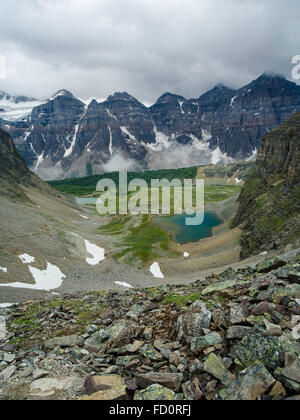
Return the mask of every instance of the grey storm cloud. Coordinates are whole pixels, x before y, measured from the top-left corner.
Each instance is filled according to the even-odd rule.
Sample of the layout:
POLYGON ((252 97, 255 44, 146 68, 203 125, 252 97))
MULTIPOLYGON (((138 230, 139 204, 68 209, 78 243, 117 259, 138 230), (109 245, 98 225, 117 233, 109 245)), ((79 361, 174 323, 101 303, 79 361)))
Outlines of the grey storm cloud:
POLYGON ((0 89, 13 94, 25 94, 41 98, 49 97, 53 92, 63 88, 69 89, 77 96, 84 98, 94 97, 103 98, 116 91, 127 91, 146 103, 151 103, 167 90, 188 97, 197 97, 207 89, 220 82, 232 87, 241 87, 267 70, 281 74, 291 79, 292 57, 300 54, 299 38, 300 16, 300 0, 56 0, 1 0, 0 25, 0 55, 5 57, 7 79, 0 81, 0 89))

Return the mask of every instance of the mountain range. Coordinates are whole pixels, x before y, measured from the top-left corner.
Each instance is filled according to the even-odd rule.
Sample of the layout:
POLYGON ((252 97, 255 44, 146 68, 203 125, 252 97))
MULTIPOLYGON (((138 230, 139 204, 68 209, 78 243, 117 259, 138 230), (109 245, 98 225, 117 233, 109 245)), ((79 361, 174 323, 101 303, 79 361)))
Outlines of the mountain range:
POLYGON ((146 169, 175 168, 203 164, 228 163, 239 160, 250 160, 255 157, 261 139, 300 109, 300 86, 281 77, 269 74, 265 74, 238 90, 231 89, 223 85, 218 85, 196 99, 188 99, 172 93, 164 93, 153 106, 148 107, 126 92, 113 94, 101 103, 94 100, 87 103, 77 98, 70 92, 64 89, 59 91, 46 101, 40 102, 33 98, 11 96, 0 91, 0 127, 10 133, 18 150, 31 170, 48 179, 63 178, 73 176, 81 176, 121 169, 146 169))

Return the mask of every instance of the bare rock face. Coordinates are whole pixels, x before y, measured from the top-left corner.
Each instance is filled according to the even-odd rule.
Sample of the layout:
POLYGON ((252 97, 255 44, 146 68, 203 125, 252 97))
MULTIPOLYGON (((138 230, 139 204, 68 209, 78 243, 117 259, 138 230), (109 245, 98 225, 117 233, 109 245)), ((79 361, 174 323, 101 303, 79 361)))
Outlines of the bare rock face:
POLYGON ((12 179, 12 178, 16 179, 19 177, 24 178, 29 176, 29 172, 24 161, 20 156, 17 151, 12 139, 8 133, 1 129, 0 130, 0 173, 1 178, 12 179))
POLYGON ((217 158, 221 161, 232 159, 246 159, 254 156, 262 137, 277 127, 296 111, 300 111, 300 87, 282 77, 265 74, 239 90, 234 90, 222 85, 218 85, 198 98, 190 99, 171 93, 165 93, 149 108, 127 93, 116 93, 108 97, 106 101, 99 103, 95 100, 86 105, 66 90, 62 90, 53 95, 49 100, 33 108, 31 114, 22 120, 13 122, 0 119, 0 125, 10 132, 19 151, 30 168, 46 178, 48 168, 48 178, 62 177, 68 174, 87 175, 99 172, 111 158, 120 155, 125 159, 130 159, 139 167, 152 168, 154 163, 171 151, 179 147, 184 156, 189 156, 190 150, 196 143, 202 147, 202 153, 198 163, 209 164, 214 160, 212 152, 216 151, 217 158))
POLYGON ((267 391, 276 381, 263 365, 259 363, 255 363, 243 372, 229 385, 227 389, 222 390, 220 394, 219 399, 230 400, 246 400, 251 401, 255 400, 267 391))
POLYGON ((143 389, 151 385, 155 384, 159 384, 165 387, 174 391, 178 392, 180 391, 183 378, 183 375, 179 373, 162 373, 152 372, 145 374, 140 374, 136 376, 136 381, 138 386, 143 389))
POLYGON ((124 379, 117 375, 107 375, 105 376, 96 376, 87 378, 84 387, 84 393, 88 394, 82 398, 85 400, 97 401, 106 400, 117 400, 126 398, 126 385, 124 379))
POLYGON ((46 191, 53 191, 48 185, 44 183, 28 169, 25 162, 20 155, 10 135, 5 131, 0 128, 0 196, 2 194, 15 200, 30 201, 20 185, 27 186, 31 186, 37 188, 43 187, 46 191))
POLYGON ((186 343, 191 343, 192 338, 202 336, 203 334, 203 329, 209 329, 210 324, 212 315, 210 311, 206 307, 205 303, 198 301, 191 306, 187 312, 179 317, 177 323, 177 332, 178 330, 177 339, 178 341, 182 341, 186 343))

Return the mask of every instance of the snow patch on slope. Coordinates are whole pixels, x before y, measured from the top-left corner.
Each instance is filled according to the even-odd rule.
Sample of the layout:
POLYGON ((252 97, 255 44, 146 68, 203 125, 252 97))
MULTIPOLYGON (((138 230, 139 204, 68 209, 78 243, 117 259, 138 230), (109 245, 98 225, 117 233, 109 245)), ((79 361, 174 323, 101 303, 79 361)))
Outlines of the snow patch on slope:
POLYGON ((129 284, 125 282, 116 281, 115 284, 123 287, 133 289, 133 288, 134 287, 129 284))
POLYGON ((136 141, 136 139, 128 130, 125 126, 122 126, 120 127, 122 132, 128 136, 129 136, 130 140, 132 140, 136 141))
POLYGON ((110 126, 108 126, 109 134, 110 137, 109 150, 111 157, 113 153, 112 142, 113 138, 112 140, 112 132, 110 126))
POLYGON ((105 260, 105 251, 104 249, 99 247, 96 245, 90 243, 89 241, 85 240, 85 242, 86 248, 88 253, 92 255, 92 258, 87 257, 86 260, 86 261, 89 265, 93 265, 93 266, 98 264, 104 260, 105 260))
POLYGON ((0 284, 0 287, 18 288, 35 290, 48 291, 59 288, 62 284, 63 281, 66 277, 59 268, 47 262, 47 266, 46 270, 42 270, 29 266, 29 270, 32 275, 35 281, 35 285, 31 284, 18 282, 5 284, 0 284))
POLYGON ((11 303, 1 303, 0 306, 0 308, 5 308, 3 309, 7 308, 9 308, 14 305, 11 303))
POLYGON ((184 109, 183 111, 183 107, 184 101, 178 99, 178 101, 181 111, 182 114, 185 114, 184 109))
POLYGON ((35 261, 35 257, 33 257, 25 253, 25 254, 20 255, 19 258, 23 263, 24 264, 30 264, 34 262, 35 261))
POLYGON ((75 147, 78 132, 79 128, 79 122, 77 125, 76 123, 74 135, 70 146, 65 152, 64 157, 65 158, 71 155, 73 151, 74 145, 75 147))
POLYGON ((252 151, 252 155, 247 159, 245 160, 247 161, 251 161, 255 160, 257 155, 258 149, 256 148, 252 151))
POLYGON ((165 278, 161 270, 158 262, 154 262, 151 266, 149 270, 152 273, 153 277, 158 278, 165 278))
POLYGON ((156 126, 154 126, 154 132, 156 140, 156 142, 157 143, 144 145, 150 149, 154 151, 159 151, 166 150, 170 148, 171 144, 169 140, 169 137, 162 132, 159 132, 156 126))

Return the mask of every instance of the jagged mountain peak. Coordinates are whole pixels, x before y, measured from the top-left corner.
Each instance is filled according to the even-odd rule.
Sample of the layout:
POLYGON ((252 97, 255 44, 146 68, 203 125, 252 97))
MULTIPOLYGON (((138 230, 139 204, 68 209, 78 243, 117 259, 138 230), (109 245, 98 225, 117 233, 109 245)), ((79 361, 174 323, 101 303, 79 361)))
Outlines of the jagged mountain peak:
POLYGON ((54 100, 59 97, 66 97, 74 99, 76 99, 73 94, 69 91, 65 89, 62 89, 53 94, 50 98, 50 100, 54 100))
POLYGON ((107 101, 116 101, 120 100, 125 101, 134 101, 138 102, 138 100, 134 97, 133 96, 126 92, 115 92, 114 94, 109 96, 107 99, 107 101))
POLYGON ((260 75, 256 80, 265 80, 276 79, 285 80, 286 82, 286 78, 282 75, 281 74, 269 71, 267 71, 260 75))
POLYGON ((273 73, 269 72, 265 72, 256 79, 251 82, 251 83, 240 89, 240 91, 251 88, 251 87, 255 87, 259 89, 271 87, 278 88, 278 87, 287 88, 294 88, 298 85, 296 83, 288 80, 284 77, 278 74, 273 73))
POLYGON ((89 110, 90 108, 94 108, 98 107, 99 103, 95 100, 97 99, 92 99, 88 106, 89 110))
POLYGON ((199 98, 200 101, 205 101, 210 98, 221 97, 226 97, 231 98, 236 92, 237 91, 228 87, 223 84, 217 84, 215 87, 201 95, 199 98))
POLYGON ((37 102, 39 101, 35 98, 26 96, 27 95, 21 95, 13 96, 4 91, 0 90, 0 100, 2 100, 10 102, 16 104, 28 102, 37 102))
POLYGON ((232 90, 232 89, 228 87, 223 83, 219 83, 217 84, 216 84, 212 90, 232 90))
POLYGON ((126 92, 117 92, 112 95, 109 96, 106 100, 107 101, 102 102, 102 105, 107 108, 112 109, 116 111, 118 108, 119 112, 122 108, 122 112, 127 108, 143 110, 144 113, 147 109, 144 104, 143 104, 139 101, 133 96, 126 92))
POLYGON ((178 100, 185 101, 187 100, 182 96, 168 92, 165 93, 159 97, 156 103, 157 104, 167 103, 172 102, 177 102, 178 100))

